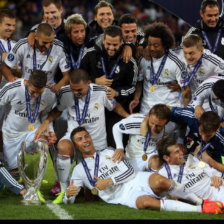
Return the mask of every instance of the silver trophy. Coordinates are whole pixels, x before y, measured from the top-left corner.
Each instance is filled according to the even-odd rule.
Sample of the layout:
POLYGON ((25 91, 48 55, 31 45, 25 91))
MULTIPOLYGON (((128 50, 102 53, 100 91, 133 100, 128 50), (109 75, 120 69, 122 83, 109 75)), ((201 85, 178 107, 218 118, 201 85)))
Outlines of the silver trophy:
POLYGON ((42 141, 34 142, 30 142, 24 141, 22 142, 20 150, 18 154, 18 168, 21 176, 24 182, 27 191, 22 202, 25 204, 41 204, 41 202, 38 196, 37 191, 41 184, 41 183, 46 171, 48 159, 48 146, 47 141, 41 140, 42 141))

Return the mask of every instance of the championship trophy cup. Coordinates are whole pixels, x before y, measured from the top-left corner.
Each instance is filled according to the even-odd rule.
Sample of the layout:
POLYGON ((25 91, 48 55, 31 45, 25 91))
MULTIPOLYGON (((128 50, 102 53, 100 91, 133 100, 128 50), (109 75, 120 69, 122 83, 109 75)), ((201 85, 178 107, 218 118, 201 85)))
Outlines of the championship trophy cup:
POLYGON ((24 141, 22 142, 20 150, 18 154, 18 165, 19 171, 24 183, 27 190, 27 191, 22 202, 25 204, 41 204, 41 202, 38 196, 37 191, 41 184, 41 183, 46 171, 48 159, 48 146, 47 141, 41 140, 42 141, 34 142, 30 142, 24 141))

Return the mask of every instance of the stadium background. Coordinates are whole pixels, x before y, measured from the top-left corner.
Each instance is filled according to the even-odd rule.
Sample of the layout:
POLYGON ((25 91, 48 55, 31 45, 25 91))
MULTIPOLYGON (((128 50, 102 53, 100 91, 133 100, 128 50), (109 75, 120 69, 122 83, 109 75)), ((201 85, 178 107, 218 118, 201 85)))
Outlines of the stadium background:
MULTIPOLYGON (((139 27, 143 29, 146 24, 156 21, 161 21, 167 24, 172 30, 175 35, 178 44, 180 40, 182 35, 186 33, 190 26, 180 18, 177 17, 167 11, 163 8, 156 4, 155 4, 148 0, 110 0, 115 9, 115 19, 119 19, 120 16, 125 13, 131 13, 138 19, 138 23, 139 27)), ((14 0, 0 0, 0 9, 4 8, 8 8, 16 13, 17 19, 16 39, 24 38, 28 30, 34 25, 41 22, 42 16, 41 0, 22 0, 18 1, 14 0)), ((89 24, 93 19, 93 9, 99 0, 62 0, 64 8, 63 17, 64 18, 74 13, 80 13, 85 19, 89 24)), ((199 4, 200 5, 201 0, 196 0, 199 4)), ((192 0, 188 0, 188 6, 191 5, 189 1, 192 0)), ((183 7, 183 0, 181 0, 181 4, 183 7)), ((175 3, 175 1, 173 0, 171 2, 175 3)), ((158 0, 153 0, 156 2, 158 0)), ((167 0, 163 2, 168 2, 167 0)), ((188 21, 189 25, 191 23, 188 21)), ((171 4, 171 6, 175 4, 171 4)), ((192 19, 192 15, 190 18, 192 19)))

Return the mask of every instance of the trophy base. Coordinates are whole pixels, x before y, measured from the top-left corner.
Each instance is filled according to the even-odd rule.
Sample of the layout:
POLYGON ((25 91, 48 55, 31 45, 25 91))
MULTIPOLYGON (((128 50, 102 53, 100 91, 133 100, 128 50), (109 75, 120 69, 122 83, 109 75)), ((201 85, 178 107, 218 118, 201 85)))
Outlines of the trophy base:
POLYGON ((43 198, 42 201, 38 194, 36 189, 34 187, 30 187, 27 191, 25 195, 24 194, 24 198, 21 202, 26 205, 39 205, 43 203, 44 203, 45 200, 43 198))

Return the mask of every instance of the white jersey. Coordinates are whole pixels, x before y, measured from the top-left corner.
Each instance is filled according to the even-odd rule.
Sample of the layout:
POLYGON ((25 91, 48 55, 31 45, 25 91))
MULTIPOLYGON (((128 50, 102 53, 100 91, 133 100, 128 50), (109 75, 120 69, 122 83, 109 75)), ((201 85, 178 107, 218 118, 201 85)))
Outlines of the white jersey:
MULTIPOLYGON (((107 146, 106 139, 106 135, 105 112, 105 107, 111 112, 115 107, 116 103, 115 99, 109 100, 106 95, 106 87, 91 83, 90 86, 90 100, 85 119, 83 125, 89 133, 93 139, 94 147, 98 150, 105 148, 107 146)), ((59 96, 57 108, 59 111, 68 110, 68 127, 67 132, 73 132, 71 131, 79 125, 76 115, 76 109, 74 95, 69 85, 61 88, 58 95, 59 96)), ((80 119, 82 115, 85 103, 86 96, 82 97, 84 98, 78 100, 80 113, 80 119)))
POLYGON ((194 108, 198 105, 202 106, 203 107, 205 111, 210 111, 214 108, 218 113, 221 118, 224 114, 224 104, 221 100, 216 97, 212 89, 213 86, 215 82, 224 78, 223 76, 212 76, 204 81, 204 82, 200 84, 198 88, 194 94, 193 98, 189 105, 189 107, 193 107, 194 108), (211 105, 210 105, 209 101, 209 97, 211 100, 211 105))
MULTIPOLYGON (((18 79, 17 81, 8 83, 0 90, 0 106, 10 105, 10 110, 5 119, 3 125, 2 130, 3 134, 3 138, 8 141, 17 138, 25 133, 28 133, 28 126, 30 123, 27 116, 26 102, 25 91, 24 79, 18 79)), ((37 119, 33 124, 36 129, 40 125, 42 120, 47 117, 47 113, 51 110, 53 105, 56 101, 56 97, 54 93, 53 94, 47 86, 41 96, 41 100, 37 119)), ((30 103, 31 105, 32 117, 35 110, 36 104, 36 99, 32 98, 30 103)))
MULTIPOLYGON (((113 204, 119 204, 126 205, 130 207, 136 208, 136 200, 138 196, 147 195, 151 196, 156 197, 152 191, 148 184, 148 179, 151 174, 150 172, 135 172, 127 160, 123 160, 119 163, 112 162, 112 157, 115 151, 108 149, 99 152, 99 164, 98 177, 102 179, 106 179, 111 178, 113 182, 113 185, 109 186, 103 190, 98 190, 98 196, 106 202, 113 204)), ((74 180, 74 185, 78 187, 78 192, 80 191, 81 187, 85 186, 89 189, 93 188, 89 181, 82 163, 80 163, 74 167, 71 177, 71 180, 74 180)), ((85 158, 86 163, 89 169, 91 177, 94 177, 94 173, 96 153, 95 153, 93 158, 85 158)), ((68 199, 65 194, 64 199, 64 203, 71 203, 75 201, 75 196, 68 199)))
MULTIPOLYGON (((56 39, 55 39, 50 53, 48 56, 48 52, 42 52, 37 48, 35 48, 36 54, 36 69, 39 69, 47 73, 47 82, 51 84, 55 84, 54 78, 55 74, 57 71, 58 67, 60 68, 61 72, 65 72, 70 70, 70 65, 67 59, 66 52, 65 54, 64 46, 62 42, 56 39), (43 67, 41 66, 44 65, 43 67)), ((23 74, 23 79, 28 80, 31 73, 34 69, 34 50, 29 44, 27 38, 23 39, 19 40, 14 47, 10 52, 5 60, 6 65, 7 65, 11 68, 15 66, 17 63, 21 64, 21 66, 23 74)))
MULTIPOLYGON (((215 76, 219 74, 223 74, 224 76, 224 60, 216 55, 216 54, 211 53, 209 50, 205 49, 203 52, 202 56, 202 60, 201 65, 198 69, 196 73, 192 79, 190 83, 190 86, 192 94, 194 94, 198 87, 203 81, 212 76, 215 76)), ((189 77, 190 77, 193 71, 197 64, 197 63, 193 65, 188 65, 185 58, 183 53, 183 49, 181 48, 182 49, 178 50, 178 53, 175 51, 178 55, 181 60, 185 63, 189 77)))
MULTIPOLYGON (((149 89, 152 85, 150 82, 151 65, 151 61, 147 61, 144 57, 140 62, 141 69, 138 77, 138 81, 143 81, 143 94, 141 103, 140 108, 140 112, 147 114, 152 107, 156 104, 162 103, 163 104, 167 104, 171 106, 181 106, 179 97, 180 93, 178 91, 172 92, 166 85, 176 80, 180 86, 181 84, 181 80, 185 78, 187 75, 186 71, 185 66, 177 57, 174 52, 169 51, 166 61, 159 78, 155 84, 154 83, 155 91, 153 92, 149 89)), ((152 57, 153 63, 154 73, 156 74, 162 61, 163 57, 158 59, 152 57)))
MULTIPOLYGON (((199 160, 194 156, 190 154, 189 154, 188 158, 184 167, 182 179, 181 184, 185 186, 184 187, 185 191, 191 192, 203 199, 207 199, 213 201, 221 201, 223 204, 224 200, 223 194, 224 192, 224 188, 223 184, 220 188, 220 190, 212 186, 211 185, 211 177, 213 176, 217 176, 221 177, 222 173, 214 169, 207 164, 206 163, 204 168, 199 168, 198 164, 199 160)), ((179 175, 180 167, 176 165, 169 165, 171 172, 171 173, 173 180, 177 181, 179 175)), ((168 178, 167 170, 166 169, 164 165, 159 171, 159 174, 168 178)))

